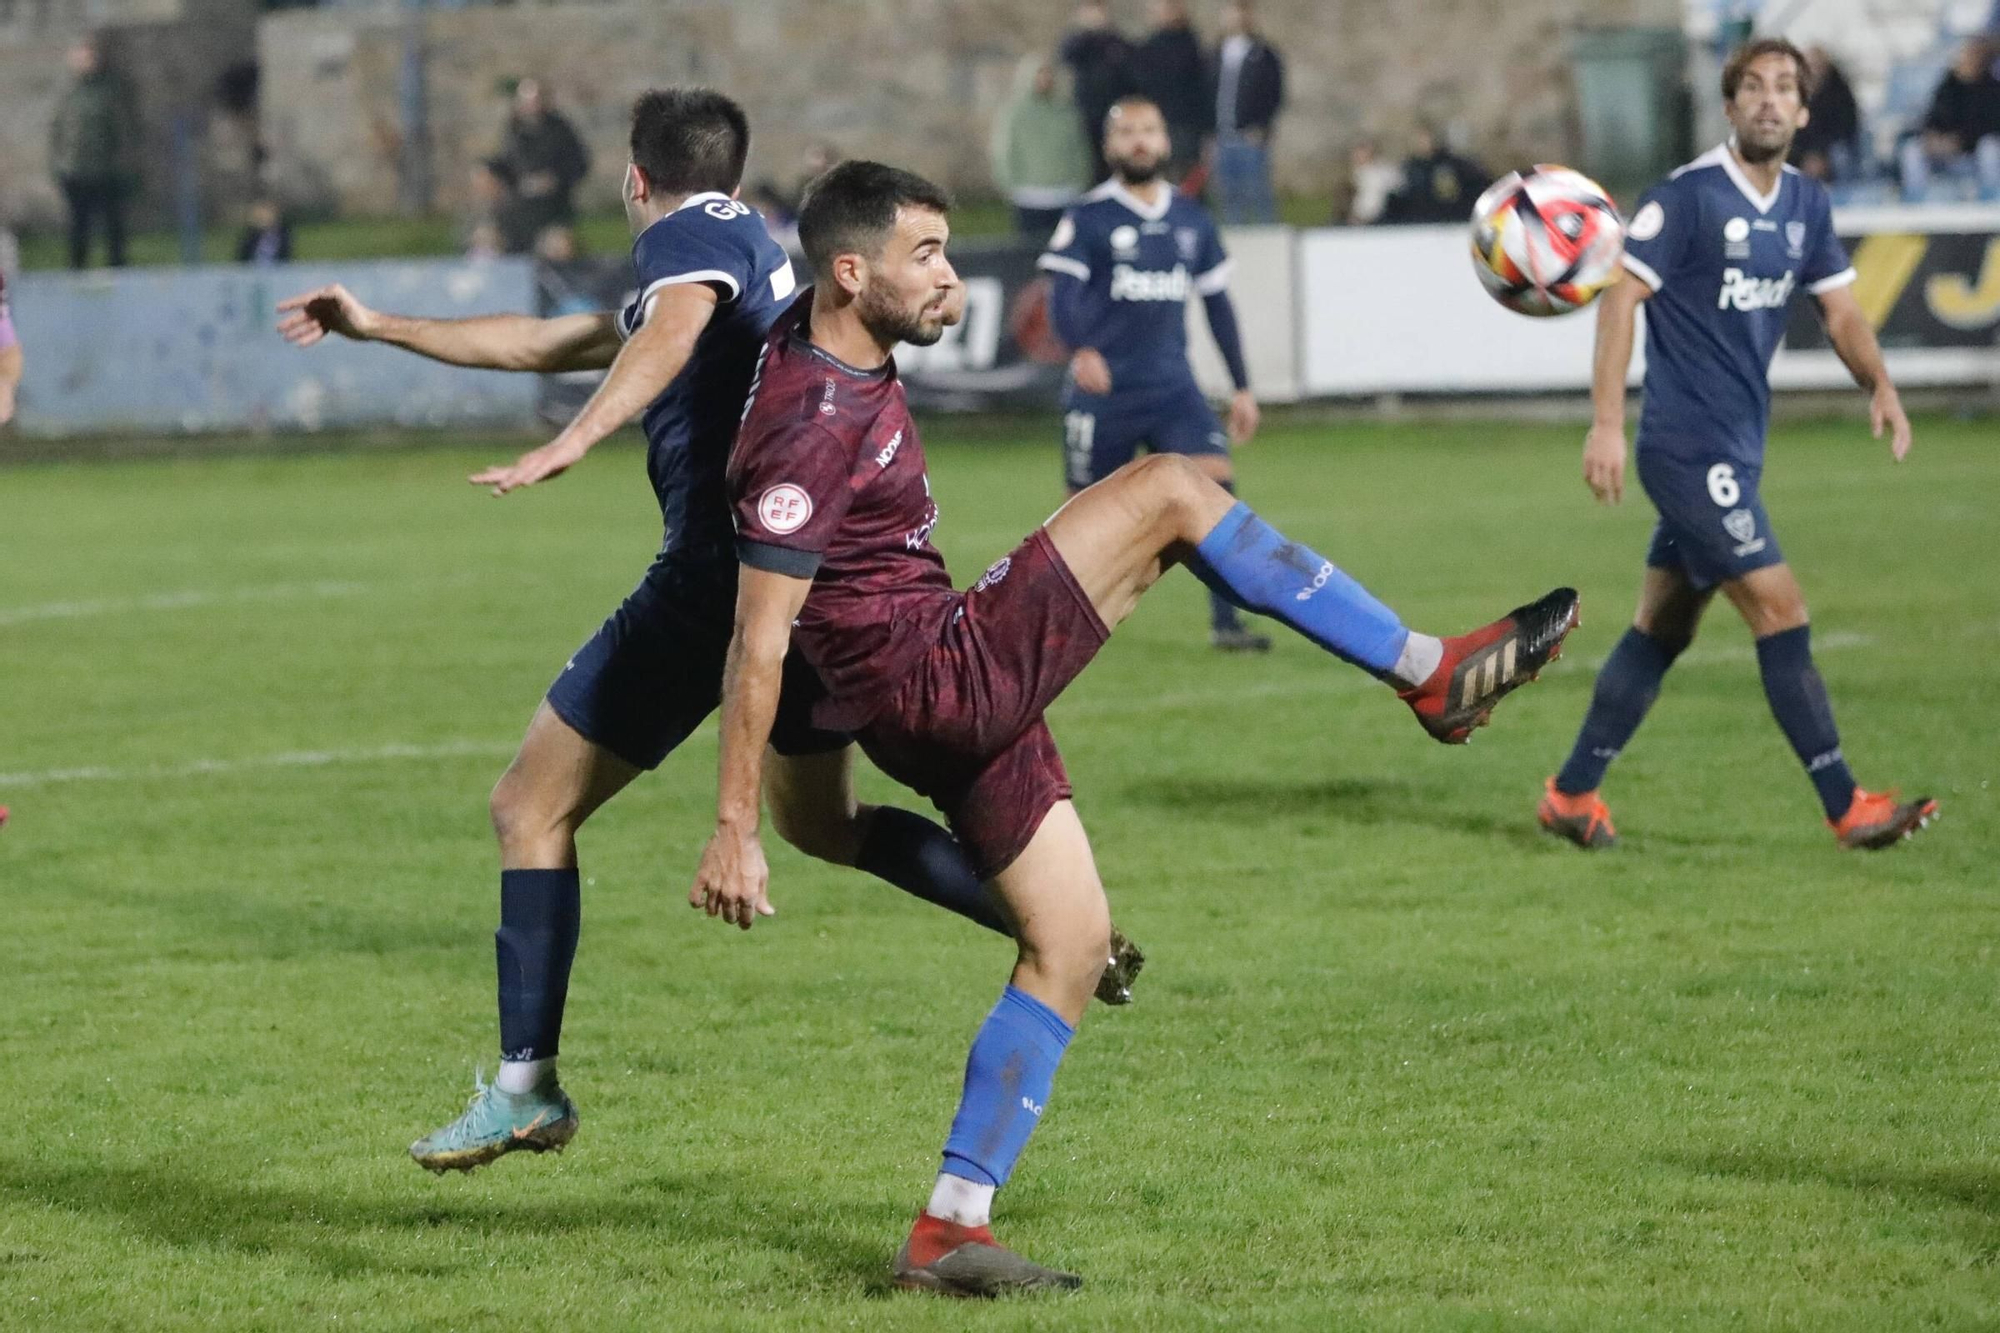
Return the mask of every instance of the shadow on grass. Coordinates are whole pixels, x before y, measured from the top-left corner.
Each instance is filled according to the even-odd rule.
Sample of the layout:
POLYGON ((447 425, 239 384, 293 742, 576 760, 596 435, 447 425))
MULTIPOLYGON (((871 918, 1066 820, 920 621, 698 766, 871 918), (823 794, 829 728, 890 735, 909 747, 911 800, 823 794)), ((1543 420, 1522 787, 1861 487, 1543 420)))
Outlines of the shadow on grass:
POLYGON ((204 957, 254 958, 278 961, 346 954, 377 956, 476 948, 483 933, 439 915, 422 916, 407 910, 353 907, 319 898, 289 898, 193 891, 150 885, 142 889, 109 888, 101 892, 97 906, 114 906, 146 914, 181 938, 161 941, 167 953, 204 957))
POLYGON ((441 1277, 488 1270, 495 1256, 470 1240, 566 1241, 609 1256, 636 1240, 643 1249, 692 1240, 788 1253, 803 1261, 814 1283, 868 1296, 891 1295, 887 1264, 908 1217, 887 1203, 788 1214, 765 1206, 763 1201, 783 1198, 779 1182, 756 1182, 723 1173, 657 1176, 587 1197, 551 1194, 535 1181, 523 1187, 544 1192, 517 1200, 439 1197, 427 1200, 227 1183, 164 1166, 59 1167, 0 1159, 0 1197, 110 1218, 166 1248, 182 1251, 220 1251, 301 1261, 332 1277, 441 1277))
POLYGON ((1363 825, 1413 825, 1489 838, 1499 838, 1524 848, 1548 845, 1533 819, 1531 804, 1523 815, 1502 817, 1455 805, 1397 779, 1340 778, 1290 782, 1262 778, 1229 780, 1193 778, 1163 782, 1156 779, 1126 784, 1120 796, 1134 805, 1201 817, 1234 827, 1327 820, 1363 825))
POLYGON ((1922 1197, 1976 1211, 2000 1222, 2000 1171, 1990 1166, 1954 1164, 1925 1168, 1892 1168, 1861 1161, 1833 1161, 1790 1155, 1761 1149, 1739 1148, 1704 1153, 1668 1154, 1662 1160, 1698 1174, 1726 1176, 1764 1183, 1798 1185, 1830 1185, 1859 1193, 1922 1197))

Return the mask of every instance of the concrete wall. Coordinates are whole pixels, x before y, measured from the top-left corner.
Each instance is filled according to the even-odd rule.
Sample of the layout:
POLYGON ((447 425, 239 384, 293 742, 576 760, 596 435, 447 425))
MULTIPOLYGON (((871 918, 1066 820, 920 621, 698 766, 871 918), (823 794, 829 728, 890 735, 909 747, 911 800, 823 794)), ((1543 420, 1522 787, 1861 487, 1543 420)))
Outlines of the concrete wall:
MULTIPOLYGON (((848 153, 889 157, 971 191, 988 186, 985 144, 988 117, 1004 96, 1019 56, 1054 44, 1071 8, 1057 0, 610 0, 600 3, 437 11, 420 19, 428 50, 432 145, 441 206, 462 203, 468 166, 496 144, 505 109, 502 81, 529 73, 552 81, 559 105, 580 124, 598 159, 587 193, 597 202, 615 201, 629 102, 646 87, 695 80, 723 87, 746 103, 758 135, 751 172, 791 184, 807 144, 829 138, 848 153)), ((1575 134, 1567 38, 1579 25, 1679 27, 1680 0, 1264 0, 1263 25, 1289 62, 1292 92, 1276 155, 1282 188, 1325 193, 1343 173, 1347 146, 1365 131, 1398 138, 1420 114, 1456 122, 1472 149, 1494 164, 1574 156, 1575 134)), ((264 130, 293 193, 323 196, 352 211, 386 211, 396 204, 395 156, 402 131, 397 90, 405 20, 391 10, 274 13, 259 24, 264 130)), ((1114 7, 1135 32, 1146 6, 1126 0, 1114 7)), ((1198 19, 1212 23, 1214 4, 1197 4, 1198 19)))

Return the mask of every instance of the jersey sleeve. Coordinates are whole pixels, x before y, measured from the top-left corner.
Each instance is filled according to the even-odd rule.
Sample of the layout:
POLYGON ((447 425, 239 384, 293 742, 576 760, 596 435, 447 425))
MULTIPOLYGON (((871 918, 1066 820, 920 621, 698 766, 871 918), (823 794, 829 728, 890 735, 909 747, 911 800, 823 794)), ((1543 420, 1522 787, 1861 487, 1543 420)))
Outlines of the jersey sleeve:
POLYGON ((1212 221, 1204 215, 1200 227, 1200 239, 1194 269, 1193 285, 1196 292, 1205 297, 1225 292, 1233 265, 1222 244, 1219 231, 1212 221))
POLYGON ((1047 249, 1037 260, 1037 268, 1067 275, 1088 283, 1093 271, 1089 240, 1078 223, 1075 209, 1065 212, 1055 231, 1050 238, 1047 249))
POLYGON ((1816 211, 1814 233, 1801 275, 1801 283, 1810 294, 1817 296, 1858 281, 1858 275, 1835 231, 1830 201, 1822 192, 1816 211))
POLYGON ((655 299, 665 287, 683 283, 702 283, 712 287, 723 305, 735 301, 754 283, 758 267, 758 241, 766 235, 756 215, 733 201, 716 200, 668 216, 647 229, 634 245, 633 257, 639 283, 637 295, 620 313, 617 322, 620 337, 629 338, 645 321, 655 299))
POLYGON ((746 422, 728 468, 729 494, 735 518, 739 561, 754 568, 798 578, 812 578, 852 502, 852 454, 838 436, 813 420, 782 421, 760 429, 754 421, 746 422))
POLYGON ((1698 220, 1696 202, 1691 192, 1678 191, 1665 181, 1643 195, 1639 206, 1627 224, 1623 265, 1655 292, 1661 289, 1688 255, 1698 220))

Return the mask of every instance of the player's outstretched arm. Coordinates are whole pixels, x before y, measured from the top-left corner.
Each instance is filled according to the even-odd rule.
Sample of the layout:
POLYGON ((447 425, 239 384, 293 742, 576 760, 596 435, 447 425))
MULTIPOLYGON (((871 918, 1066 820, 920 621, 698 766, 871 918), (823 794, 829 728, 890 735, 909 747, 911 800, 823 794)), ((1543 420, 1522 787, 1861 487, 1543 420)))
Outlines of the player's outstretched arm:
POLYGON ((23 354, 19 342, 0 347, 0 426, 12 421, 16 410, 17 392, 24 370, 23 354))
POLYGON ((1232 301, 1226 289, 1219 287, 1203 296, 1204 312, 1213 338, 1230 374, 1234 390, 1227 423, 1231 444, 1244 445, 1254 438, 1260 419, 1259 407, 1251 389, 1237 320, 1232 301))
POLYGON ((759 838, 762 757, 775 720, 790 629, 811 588, 811 580, 765 571, 744 563, 740 569, 735 625, 726 661, 721 716, 717 827, 703 854, 688 898, 691 906, 748 930, 757 916, 775 914, 768 897, 768 868, 759 838))
POLYGON ((1599 502, 1615 504, 1621 502, 1627 455, 1625 435, 1626 380, 1634 345, 1637 307, 1653 293, 1645 281, 1629 271, 1600 298, 1594 351, 1592 385, 1593 423, 1585 442, 1582 462, 1584 479, 1599 502))
POLYGON ((356 341, 373 341, 399 347, 447 364, 476 368, 545 373, 606 368, 611 365, 620 347, 614 315, 608 312, 542 318, 514 313, 455 319, 413 317, 374 311, 339 284, 331 284, 280 302, 278 330, 293 346, 312 347, 330 334, 356 341))
POLYGON ((1870 418, 1873 436, 1880 440, 1886 431, 1890 435, 1892 458, 1900 463, 1908 454, 1912 443, 1911 430, 1897 391, 1890 378, 1874 330, 1849 286, 1840 286, 1820 294, 1818 298, 1831 344, 1859 386, 1871 394, 1870 418))
POLYGON ((702 283, 681 283, 665 287, 652 301, 649 314, 612 361, 608 374, 576 417, 549 443, 523 455, 515 463, 486 469, 469 477, 471 484, 489 487, 496 496, 561 474, 583 458, 590 449, 645 409, 680 374, 717 305, 716 291, 702 283))

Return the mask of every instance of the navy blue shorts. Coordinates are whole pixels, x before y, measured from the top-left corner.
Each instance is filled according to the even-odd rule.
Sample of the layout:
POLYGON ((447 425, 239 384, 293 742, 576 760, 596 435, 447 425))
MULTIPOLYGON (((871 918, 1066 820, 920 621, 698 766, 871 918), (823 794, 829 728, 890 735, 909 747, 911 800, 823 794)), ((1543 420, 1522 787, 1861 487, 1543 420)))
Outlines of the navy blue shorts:
POLYGON ((1642 486, 1660 516, 1645 558, 1649 568, 1678 569, 1694 589, 1705 590, 1784 560, 1758 492, 1762 465, 1748 465, 1724 452, 1669 451, 1641 444, 1637 451, 1637 468, 1642 486))
POLYGON ((1072 491, 1096 483, 1136 457, 1141 445, 1151 452, 1195 456, 1228 454, 1228 438, 1215 412, 1191 378, 1178 383, 1104 395, 1087 394, 1071 386, 1063 397, 1063 431, 1066 482, 1072 491))
MULTIPOLYGON (((734 614, 735 576, 734 566, 689 568, 658 560, 634 590, 571 659, 546 693, 551 709, 581 736, 640 769, 652 770, 717 708, 734 614)), ((849 737, 811 726, 810 709, 822 692, 816 674, 793 652, 786 661, 784 686, 770 743, 783 755, 825 753, 846 746, 849 737)))

